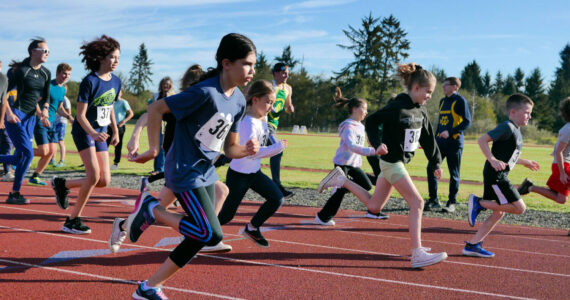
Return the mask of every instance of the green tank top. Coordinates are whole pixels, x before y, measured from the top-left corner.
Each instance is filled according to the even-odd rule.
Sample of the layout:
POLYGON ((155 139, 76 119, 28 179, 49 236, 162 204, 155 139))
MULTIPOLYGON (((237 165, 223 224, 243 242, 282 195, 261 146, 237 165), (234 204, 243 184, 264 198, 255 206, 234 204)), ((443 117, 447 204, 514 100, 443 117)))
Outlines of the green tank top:
POLYGON ((272 125, 274 128, 278 128, 279 120, 280 116, 284 109, 286 98, 287 100, 287 90, 285 86, 279 87, 276 85, 274 81, 273 82, 276 92, 276 100, 271 111, 268 114, 268 124, 272 125))

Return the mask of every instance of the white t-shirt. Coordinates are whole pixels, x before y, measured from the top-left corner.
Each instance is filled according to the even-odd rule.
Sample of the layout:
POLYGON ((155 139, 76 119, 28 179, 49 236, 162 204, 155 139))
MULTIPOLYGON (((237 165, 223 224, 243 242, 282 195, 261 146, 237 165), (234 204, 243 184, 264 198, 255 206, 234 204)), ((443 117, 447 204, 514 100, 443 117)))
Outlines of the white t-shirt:
MULTIPOLYGON (((58 113, 60 112, 57 112, 56 115, 56 123, 61 123, 66 124, 68 120, 63 116, 58 113)), ((62 103, 63 108, 70 111, 71 107, 70 101, 65 95, 64 100, 62 103)))
POLYGON ((230 163, 230 168, 235 171, 240 173, 247 174, 255 173, 260 170, 262 158, 274 156, 282 152, 284 148, 281 141, 276 141, 270 146, 266 146, 268 138, 275 139, 274 135, 270 138, 267 121, 253 118, 248 114, 246 114, 240 124, 239 131, 239 145, 245 145, 250 139, 255 138, 260 142, 260 150, 254 155, 238 159, 233 159, 230 163))
POLYGON ((559 130, 558 135, 558 139, 556 144, 554 148, 555 149, 552 154, 554 156, 553 163, 556 164, 557 162, 556 155, 555 157, 555 152, 557 147, 560 142, 566 143, 568 144, 566 148, 562 151, 563 158, 565 162, 570 162, 570 123, 567 123, 559 130))

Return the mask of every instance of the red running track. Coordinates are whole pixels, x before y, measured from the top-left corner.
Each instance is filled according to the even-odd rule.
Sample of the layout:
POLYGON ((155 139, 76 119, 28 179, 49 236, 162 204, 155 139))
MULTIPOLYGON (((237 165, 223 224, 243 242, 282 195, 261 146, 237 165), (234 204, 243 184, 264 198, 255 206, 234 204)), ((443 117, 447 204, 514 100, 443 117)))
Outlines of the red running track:
MULTIPOLYGON (((163 290, 172 299, 209 299, 214 298, 237 299, 397 299, 407 298, 438 299, 500 299, 568 299, 570 294, 570 239, 565 230, 505 225, 499 225, 486 241, 485 246, 497 256, 491 259, 465 257, 460 254, 464 243, 475 231, 465 222, 427 218, 423 219, 423 243, 435 251, 447 251, 450 257, 443 263, 417 270, 410 269, 410 244, 407 229, 407 216, 393 215, 387 220, 362 219, 362 212, 341 211, 336 218, 337 225, 330 229, 310 224, 318 209, 314 208, 284 205, 264 226, 264 234, 271 244, 269 248, 260 248, 236 233, 247 223, 260 204, 255 202, 244 202, 233 222, 223 227, 225 242, 233 246, 234 251, 224 254, 200 255, 167 282, 163 290)), ((125 299, 130 297, 137 281, 146 279, 160 266, 179 239, 179 234, 168 227, 154 226, 144 233, 137 244, 125 243, 118 254, 109 253, 107 242, 113 218, 117 216, 127 217, 136 196, 137 191, 112 188, 96 189, 84 212, 86 224, 92 228, 92 234, 82 236, 67 234, 60 231, 67 212, 57 208, 51 188, 24 186, 22 193, 32 200, 32 205, 18 206, 3 203, 12 184, 0 182, 0 299, 125 299)), ((70 200, 72 204, 78 191, 72 191, 70 200)))

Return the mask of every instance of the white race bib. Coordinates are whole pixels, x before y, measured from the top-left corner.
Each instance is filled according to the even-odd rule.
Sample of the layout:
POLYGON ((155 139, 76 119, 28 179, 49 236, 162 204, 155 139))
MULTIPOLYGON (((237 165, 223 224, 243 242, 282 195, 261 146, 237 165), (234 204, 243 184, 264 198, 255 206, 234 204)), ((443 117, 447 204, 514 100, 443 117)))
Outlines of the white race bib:
POLYGON ((195 135, 195 139, 200 142, 200 147, 208 151, 215 151, 219 152, 223 144, 231 126, 233 124, 231 114, 226 115, 223 113, 218 112, 211 117, 206 124, 201 127, 195 135))
POLYGON ((518 149, 515 149, 515 150, 512 155, 508 162, 509 169, 512 170, 515 166, 516 163, 520 157, 521 153, 522 152, 518 149))
POLYGON ((97 117, 96 121, 101 127, 109 125, 111 122, 110 116, 111 112, 111 110, 113 106, 109 105, 110 106, 97 106, 97 117))
POLYGON ((419 129, 407 129, 405 130, 404 151, 407 152, 411 152, 415 151, 418 147, 421 133, 421 128, 417 128, 419 129))

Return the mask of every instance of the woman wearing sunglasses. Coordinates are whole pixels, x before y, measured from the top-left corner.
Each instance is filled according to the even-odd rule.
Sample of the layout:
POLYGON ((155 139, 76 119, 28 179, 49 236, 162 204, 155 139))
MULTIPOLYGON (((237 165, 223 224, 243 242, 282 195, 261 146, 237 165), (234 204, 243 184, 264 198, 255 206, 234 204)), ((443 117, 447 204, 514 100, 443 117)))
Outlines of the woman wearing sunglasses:
POLYGON ((38 120, 45 126, 49 128, 48 113, 50 102, 50 87, 51 73, 42 64, 46 62, 49 55, 49 49, 45 39, 38 37, 32 39, 28 47, 28 57, 19 63, 15 62, 10 65, 11 69, 8 73, 9 83, 8 90, 15 88, 17 92, 17 97, 12 105, 3 104, 6 108, 5 126, 15 148, 14 155, 0 155, 0 163, 6 163, 16 166, 15 177, 12 189, 6 201, 9 204, 29 204, 29 200, 24 197, 19 193, 24 176, 34 156, 32 140, 35 125, 38 120))

